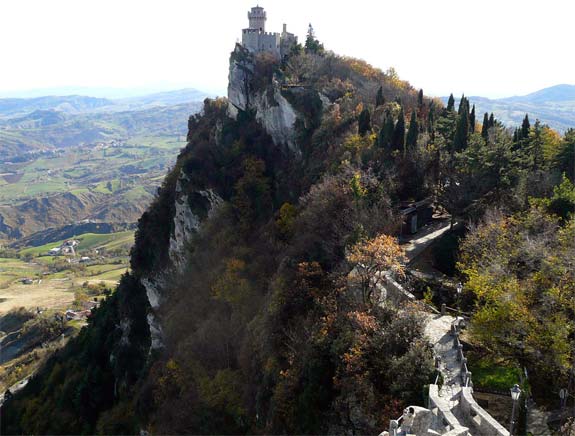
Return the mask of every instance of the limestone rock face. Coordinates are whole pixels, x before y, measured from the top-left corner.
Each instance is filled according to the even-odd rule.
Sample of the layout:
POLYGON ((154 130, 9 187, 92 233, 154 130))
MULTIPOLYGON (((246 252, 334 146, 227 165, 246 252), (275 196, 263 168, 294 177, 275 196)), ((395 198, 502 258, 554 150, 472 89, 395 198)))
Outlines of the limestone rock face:
POLYGON ((262 89, 253 89, 251 85, 254 72, 254 57, 238 44, 232 55, 230 62, 228 92, 229 107, 228 112, 231 117, 236 118, 238 111, 254 111, 256 118, 272 138, 276 146, 286 146, 293 153, 299 156, 301 152, 296 143, 296 133, 294 125, 299 116, 297 112, 281 93, 281 86, 275 79, 269 86, 262 89))
POLYGON ((189 180, 186 174, 182 171, 177 181, 175 189, 175 212, 173 220, 173 228, 170 238, 169 249, 170 267, 152 276, 141 278, 141 283, 145 288, 151 310, 147 317, 151 338, 151 350, 163 347, 162 330, 159 319, 155 314, 156 310, 160 308, 166 290, 170 285, 170 277, 178 276, 184 271, 187 259, 187 251, 186 247, 192 237, 198 230, 204 218, 211 216, 223 202, 220 196, 211 189, 190 192, 188 185, 189 180))

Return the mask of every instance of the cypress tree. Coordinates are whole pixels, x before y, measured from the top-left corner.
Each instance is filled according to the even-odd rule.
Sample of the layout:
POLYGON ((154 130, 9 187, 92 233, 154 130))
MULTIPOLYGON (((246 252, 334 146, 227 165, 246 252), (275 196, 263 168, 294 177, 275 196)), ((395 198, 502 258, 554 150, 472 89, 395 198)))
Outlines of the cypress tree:
POLYGON ((391 142, 393 137, 394 129, 394 122, 393 118, 389 112, 390 111, 386 111, 384 122, 382 127, 379 133, 378 140, 378 144, 381 148, 388 149, 391 147, 391 142))
POLYGON ((460 105, 461 110, 461 114, 458 116, 456 129, 453 143, 453 147, 454 151, 461 151, 467 147, 469 130, 469 113, 465 102, 463 105, 460 105))
POLYGON ((418 134, 419 128, 417 118, 417 114, 414 108, 412 111, 410 122, 406 139, 406 149, 415 147, 417 143, 418 134))
POLYGON ((475 105, 473 105, 469 118, 469 125, 470 133, 474 133, 475 131, 476 116, 475 105))
POLYGON ((519 139, 526 139, 529 137, 530 129, 530 124, 528 116, 528 114, 526 114, 523 120, 519 136, 518 140, 519 139))
POLYGON ((364 108, 361 112, 358 118, 358 131, 359 135, 363 136, 371 130, 371 126, 370 113, 368 109, 364 108))
POLYGON ((488 122, 489 128, 491 128, 495 126, 495 120, 494 115, 495 114, 491 113, 489 119, 489 124, 488 122))
POLYGON ((465 96, 463 94, 462 97, 461 97, 458 109, 458 115, 460 115, 465 111, 468 115, 469 113, 469 103, 465 96))
POLYGON ((405 143, 405 120, 403 108, 402 107, 396 124, 394 130, 392 137, 391 146, 392 150, 397 150, 403 152, 405 143))
POLYGON ((519 140, 519 136, 520 132, 518 128, 516 128, 514 129, 513 138, 513 143, 517 143, 519 140))
POLYGON ((424 94, 423 96, 423 91, 424 90, 420 89, 418 95, 418 105, 420 108, 423 107, 423 100, 424 94))
POLYGON ((447 107, 447 111, 453 111, 454 109, 455 101, 453 95, 454 94, 450 94, 450 96, 448 100, 447 107))
POLYGON ((383 90, 381 85, 378 90, 376 95, 376 99, 375 106, 377 107, 381 106, 385 103, 385 99, 383 95, 383 90))
POLYGON ((481 133, 481 136, 486 140, 488 139, 489 121, 489 116, 487 112, 484 115, 481 133))

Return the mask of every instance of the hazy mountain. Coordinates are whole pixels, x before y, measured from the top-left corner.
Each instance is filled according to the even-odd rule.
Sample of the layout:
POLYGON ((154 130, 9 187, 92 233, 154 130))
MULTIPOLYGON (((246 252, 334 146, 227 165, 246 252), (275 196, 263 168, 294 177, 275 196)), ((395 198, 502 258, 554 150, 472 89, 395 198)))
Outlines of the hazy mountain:
MULTIPOLYGON (((490 99, 478 96, 469 97, 471 104, 475 104, 478 115, 478 120, 481 121, 483 112, 493 112, 496 118, 505 124, 511 126, 519 125, 527 112, 532 121, 537 119, 555 129, 562 132, 571 127, 575 127, 575 85, 562 84, 543 89, 523 96, 516 96, 498 99, 490 99)), ((441 98, 446 102, 448 97, 441 98)))
MULTIPOLYGON (((112 110, 92 113, 72 114, 54 110, 37 110, 22 116, 6 119, 0 119, 0 158, 8 158, 31 151, 64 148, 112 140, 124 140, 137 135, 145 136, 156 135, 186 135, 185 125, 189 116, 197 112, 201 107, 201 102, 197 100, 190 100, 186 103, 172 105, 160 106, 161 98, 155 98, 156 103, 145 109, 118 111, 112 110)), ((140 104, 133 102, 134 106, 145 107, 144 103, 140 104)), ((172 97, 175 102, 177 97, 172 97)))
POLYGON ((115 100, 116 105, 126 105, 139 107, 148 106, 163 106, 180 104, 184 103, 188 103, 192 101, 201 101, 211 95, 209 94, 192 88, 183 89, 156 93, 143 96, 115 100))
POLYGON ((46 96, 31 98, 0 98, 0 118, 4 119, 24 116, 33 112, 50 110, 70 114, 76 114, 98 112, 114 112, 132 110, 141 110, 159 106, 168 106, 202 101, 211 94, 191 88, 175 90, 143 95, 111 99, 80 95, 54 96, 46 96))
POLYGON ((9 117, 21 116, 34 111, 43 110, 54 110, 67 113, 75 113, 88 112, 102 107, 109 106, 114 104, 111 100, 85 96, 72 95, 70 96, 46 96, 35 98, 16 98, 0 99, 0 117, 6 118, 9 117))

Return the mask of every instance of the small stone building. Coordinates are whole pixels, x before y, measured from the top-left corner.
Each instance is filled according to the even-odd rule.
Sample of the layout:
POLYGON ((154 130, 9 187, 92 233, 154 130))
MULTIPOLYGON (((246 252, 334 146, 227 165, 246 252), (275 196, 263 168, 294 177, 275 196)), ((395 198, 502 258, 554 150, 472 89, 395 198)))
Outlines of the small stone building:
POLYGON ((401 233, 404 235, 414 234, 422 227, 432 221, 433 211, 432 200, 430 197, 417 202, 403 203, 400 212, 403 218, 401 233))

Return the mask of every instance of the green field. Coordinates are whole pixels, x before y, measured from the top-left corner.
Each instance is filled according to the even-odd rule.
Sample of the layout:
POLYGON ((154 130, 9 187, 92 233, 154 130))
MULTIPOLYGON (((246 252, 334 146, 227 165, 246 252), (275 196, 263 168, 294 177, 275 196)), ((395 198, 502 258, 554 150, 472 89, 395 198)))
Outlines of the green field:
MULTIPOLYGON (((133 243, 134 231, 125 231, 108 234, 99 234, 89 233, 80 235, 74 238, 79 241, 78 247, 75 249, 78 251, 82 251, 102 248, 109 251, 124 248, 130 248, 133 243)), ((19 253, 21 257, 28 255, 37 257, 46 255, 47 252, 51 249, 60 246, 64 241, 64 240, 35 247, 31 247, 23 249, 19 253)))

